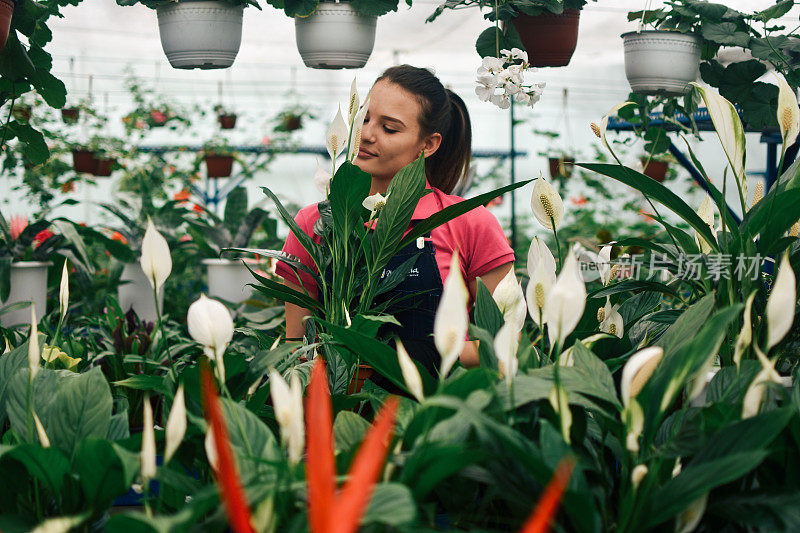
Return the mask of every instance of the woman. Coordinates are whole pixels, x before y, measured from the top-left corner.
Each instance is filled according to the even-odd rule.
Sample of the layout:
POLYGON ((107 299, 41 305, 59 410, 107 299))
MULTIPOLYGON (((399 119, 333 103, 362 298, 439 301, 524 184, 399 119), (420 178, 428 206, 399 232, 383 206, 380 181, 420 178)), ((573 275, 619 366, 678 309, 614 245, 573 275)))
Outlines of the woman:
MULTIPOLYGON (((370 101, 363 128, 360 148, 354 163, 372 176, 371 194, 385 194, 393 177, 405 166, 424 153, 427 187, 433 191, 420 199, 412 217, 413 224, 463 199, 449 194, 467 173, 471 156, 471 130, 468 112, 461 98, 443 86, 436 76, 426 69, 403 65, 389 68, 376 81, 370 93, 370 101)), ((484 206, 470 211, 431 231, 430 235, 392 259, 387 267, 399 266, 411 253, 420 255, 404 281, 385 298, 416 294, 413 305, 391 310, 403 327, 393 332, 401 339, 411 355, 435 375, 441 361, 432 343, 433 319, 453 253, 458 253, 463 277, 470 291, 470 307, 474 301, 479 276, 491 292, 513 266, 514 254, 496 218, 484 206)), ((286 338, 301 338, 304 333, 303 319, 311 314, 309 310, 286 303, 286 338)), ((311 277, 301 273, 300 278, 284 263, 278 263, 277 271, 288 287, 301 291, 300 282, 313 297, 317 291, 311 277)), ((301 210, 295 218, 300 228, 319 242, 313 231, 319 213, 316 204, 301 210)), ((310 258, 294 235, 290 235, 283 248, 284 252, 297 257, 306 265, 312 266, 310 258)), ((461 362, 469 367, 479 364, 477 341, 467 342, 461 354, 461 362)))

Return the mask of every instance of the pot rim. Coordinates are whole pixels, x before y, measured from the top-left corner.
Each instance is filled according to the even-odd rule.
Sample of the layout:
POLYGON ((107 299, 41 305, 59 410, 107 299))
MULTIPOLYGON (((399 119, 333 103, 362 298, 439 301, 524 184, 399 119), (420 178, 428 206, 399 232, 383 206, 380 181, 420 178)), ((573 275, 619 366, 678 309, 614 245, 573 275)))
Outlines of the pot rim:
POLYGON ((46 266, 48 267, 54 264, 50 261, 13 261, 11 264, 12 267, 29 268, 39 267, 46 266))
POLYGON ((676 35, 680 35, 694 38, 695 39, 699 39, 701 34, 688 32, 682 32, 677 30, 663 29, 658 30, 653 30, 629 31, 621 34, 620 37, 624 39, 626 36, 633 35, 654 34, 669 35, 673 36, 676 35))

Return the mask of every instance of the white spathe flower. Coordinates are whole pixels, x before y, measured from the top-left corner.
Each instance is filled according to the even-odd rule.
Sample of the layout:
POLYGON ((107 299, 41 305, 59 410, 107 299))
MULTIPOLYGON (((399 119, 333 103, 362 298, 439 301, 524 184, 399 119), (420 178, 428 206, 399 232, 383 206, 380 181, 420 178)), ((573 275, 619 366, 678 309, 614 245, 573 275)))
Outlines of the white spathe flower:
POLYGON ((604 319, 600 324, 599 329, 604 332, 622 339, 624 331, 624 323, 621 314, 618 312, 619 304, 611 305, 609 297, 608 296, 604 310, 604 319))
POLYGON ((691 85, 698 89, 706 106, 722 146, 737 180, 741 182, 743 195, 747 198, 746 183, 744 179, 745 138, 742 124, 736 109, 729 101, 710 88, 702 87, 693 81, 691 85))
POLYGON ((349 131, 341 112, 341 106, 339 106, 337 113, 326 134, 326 148, 333 162, 343 152, 346 147, 349 131))
POLYGON ((527 311, 526 301, 524 292, 515 275, 514 269, 510 268, 508 272, 501 280, 493 291, 492 296, 500 311, 506 323, 511 323, 518 333, 522 329, 527 311))
POLYGON ((583 314, 585 307, 587 292, 573 250, 569 250, 565 261, 555 283, 547 294, 543 317, 548 326, 548 335, 552 346, 557 342, 562 346, 565 339, 577 326, 583 314))
POLYGON ((357 157, 362 138, 363 125, 370 102, 370 98, 369 94, 362 107, 359 109, 352 122, 350 140, 350 144, 348 154, 348 161, 352 161, 357 157))
POLYGON ((758 414, 761 406, 766 388, 768 382, 778 383, 782 383, 780 376, 774 368, 775 362, 768 359, 761 351, 758 346, 754 346, 756 354, 762 366, 762 368, 749 385, 744 396, 742 408, 742 419, 750 418, 758 414))
POLYGON ((166 240, 158 231, 155 227, 152 221, 148 218, 145 234, 142 242, 140 264, 144 273, 151 285, 155 290, 159 290, 171 273, 172 267, 172 261, 169 247, 166 240))
POLYGON ((35 411, 32 411, 32 414, 35 426, 40 443, 43 448, 50 448, 50 442, 43 425, 41 421, 35 411))
POLYGON ((357 112, 358 112, 360 101, 357 89, 357 84, 355 76, 351 84, 349 103, 348 108, 348 123, 352 124, 357 112))
POLYGON ((526 289, 526 301, 529 313, 534 322, 542 329, 545 322, 544 310, 546 306, 548 295, 551 289, 556 282, 555 264, 551 266, 547 260, 543 257, 539 262, 530 278, 529 282, 526 289))
POLYGON ((396 345, 398 360, 402 375, 406 386, 409 392, 421 403, 424 399, 422 382, 420 373, 401 341, 397 338, 396 345))
POLYGON ((320 163, 317 161, 317 169, 314 175, 313 180, 316 189, 326 198, 327 198, 330 192, 330 186, 332 175, 323 169, 320 163))
POLYGON ((270 369, 270 392, 272 399, 276 418, 281 429, 281 436, 288 449, 289 461, 294 464, 298 464, 302 457, 305 436, 302 397, 302 385, 297 373, 293 373, 291 379, 291 386, 287 383, 278 371, 270 369))
POLYGON ((617 159, 606 138, 606 134, 610 117, 616 115, 619 110, 630 105, 637 105, 633 102, 629 101, 625 101, 613 106, 609 113, 602 118, 599 127, 596 123, 591 123, 592 129, 596 136, 600 138, 603 144, 610 153, 617 159))
POLYGON ((38 333, 38 325, 36 319, 35 307, 34 302, 31 302, 31 310, 30 333, 28 347, 28 362, 30 373, 30 380, 34 380, 40 369, 40 358, 41 356, 38 333))
POLYGON ((777 118, 783 140, 784 150, 793 144, 796 140, 800 131, 800 108, 798 108, 798 100, 795 92, 782 75, 777 71, 774 72, 778 81, 779 94, 778 95, 777 118))
POLYGON ((434 343, 442 358, 440 370, 440 376, 443 380, 457 360, 464 346, 468 329, 469 319, 467 308, 469 293, 462 276, 459 263, 458 254, 454 253, 452 257, 448 274, 434 320, 434 343))
POLYGON ((207 356, 215 362, 221 382, 225 381, 223 355, 227 346, 232 339, 234 327, 229 310, 220 302, 203 295, 189 306, 187 316, 188 330, 193 339, 203 345, 207 356))
POLYGON ((612 275, 611 259, 612 247, 610 244, 602 247, 598 254, 596 263, 599 271, 602 284, 605 286, 611 281, 612 275))
POLYGON ((141 475, 145 483, 156 476, 157 471, 156 460, 156 446, 154 428, 153 416, 149 393, 145 393, 143 404, 143 417, 142 446, 140 455, 141 469, 141 475))
POLYGON ((788 253, 784 253, 766 305, 767 337, 766 352, 781 341, 791 328, 794 317, 794 310, 797 298, 796 291, 796 278, 788 257, 788 253))
POLYGON ((375 194, 368 196, 363 200, 362 205, 363 207, 371 212, 371 217, 374 217, 385 205, 388 198, 388 193, 386 197, 379 193, 375 193, 375 194))
POLYGON ((648 473, 648 467, 643 464, 637 464, 633 469, 631 473, 631 481, 634 489, 638 488, 641 482, 648 473))
POLYGON ((177 390, 169 413, 166 425, 165 435, 166 445, 165 443, 164 461, 165 463, 169 461, 179 447, 184 437, 187 427, 187 417, 185 405, 184 390, 183 385, 180 385, 177 390))
POLYGON ((69 289, 68 260, 65 260, 63 265, 59 291, 59 308, 61 319, 65 317, 69 304, 69 289))
POLYGON ((556 266, 555 258, 549 248, 538 237, 534 237, 531 242, 527 257, 527 270, 530 278, 533 278, 536 269, 540 262, 544 262, 545 271, 553 271, 553 278, 555 278, 556 266))
POLYGON ((629 404, 623 409, 623 420, 627 428, 626 441, 626 449, 634 454, 638 453, 640 448, 639 443, 639 438, 644 428, 644 414, 640 404, 635 399, 631 399, 629 404))
POLYGON ((567 444, 571 443, 570 434, 570 430, 572 422, 572 416, 569 407, 567 392, 563 385, 559 383, 554 385, 549 395, 548 399, 555 412, 559 415, 562 437, 567 444))
POLYGON ((519 342, 520 331, 513 322, 506 322, 501 327, 496 334, 493 343, 494 350, 498 363, 498 369, 501 375, 510 387, 518 370, 519 362, 518 364, 517 353, 519 342))
POLYGON ((651 346, 638 351, 631 356, 624 366, 621 378, 621 395, 624 405, 628 406, 633 398, 637 396, 654 372, 663 357, 663 348, 658 346, 651 346))
POLYGON ((533 213, 539 222, 546 228, 552 230, 557 229, 561 224, 564 214, 564 208, 562 199, 556 190, 545 178, 540 175, 536 180, 534 184, 531 200, 531 206, 533 213))
POLYGON ((742 357, 744 352, 752 342, 752 332, 751 311, 755 296, 757 291, 753 291, 747 299, 746 302, 743 315, 743 326, 736 340, 733 359, 737 369, 740 367, 742 357))
POLYGON ((209 463, 213 470, 218 470, 218 454, 215 443, 213 433, 213 426, 209 425, 208 424, 207 429, 206 436, 204 440, 204 446, 207 458, 209 463))
POLYGON ((706 493, 698 498, 676 517, 676 521, 674 529, 675 533, 690 533, 696 529, 705 511, 708 497, 708 493, 706 493))

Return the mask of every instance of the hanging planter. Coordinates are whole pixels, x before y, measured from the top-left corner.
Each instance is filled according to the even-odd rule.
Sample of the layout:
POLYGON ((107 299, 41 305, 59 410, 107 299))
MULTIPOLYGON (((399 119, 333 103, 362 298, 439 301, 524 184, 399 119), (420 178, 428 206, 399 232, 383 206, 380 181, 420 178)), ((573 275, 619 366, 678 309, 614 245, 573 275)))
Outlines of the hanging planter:
POLYGON ((61 113, 62 121, 66 124, 73 124, 77 123, 80 115, 80 108, 61 108, 61 113))
POLYGON ((625 73, 633 92, 644 94, 655 94, 667 96, 681 96, 688 92, 690 83, 699 77, 699 64, 701 52, 701 41, 698 35, 661 30, 648 30, 640 32, 630 32, 623 34, 625 73))
MULTIPOLYGON (((47 297, 47 278, 48 268, 52 263, 37 261, 11 262, 10 285, 10 292, 6 301, 0 301, 0 307, 19 302, 31 301, 35 304, 36 322, 40 321, 46 312, 47 297)), ((30 323, 31 313, 29 306, 24 308, 12 311, 0 315, 0 323, 4 327, 8 327, 30 323)))
POLYGON ((14 0, 0 0, 0 52, 4 49, 9 35, 11 22, 15 4, 14 0))
POLYGON ((84 149, 72 149, 73 167, 76 172, 89 173, 94 173, 96 168, 96 160, 92 151, 84 149))
POLYGON ((577 45, 580 11, 576 9, 565 9, 561 15, 547 12, 534 16, 521 13, 511 20, 528 54, 530 64, 535 67, 560 67, 568 65, 577 45))
POLYGON ((210 1, 188 1, 172 2, 156 7, 162 47, 172 67, 182 69, 210 69, 227 68, 232 65, 240 47, 244 4, 235 5, 228 2, 210 1))
POLYGON ((361 392, 365 381, 369 379, 375 373, 371 366, 363 364, 359 364, 353 377, 348 387, 348 394, 355 394, 361 392))
POLYGON ((99 157, 101 158, 95 158, 95 168, 92 174, 99 177, 107 177, 111 175, 114 166, 116 162, 116 158, 99 157))
POLYGON ((207 170, 207 177, 212 178, 228 177, 231 175, 234 158, 232 155, 220 155, 211 153, 204 156, 204 158, 207 170))
POLYGON ((253 276, 241 260, 236 261, 225 259, 206 259, 201 262, 207 267, 209 296, 235 303, 240 303, 249 297, 252 291, 248 284, 254 282, 253 276))
POLYGON ((365 16, 361 14, 347 2, 336 3, 330 2, 320 2, 313 14, 306 17, 295 17, 296 42, 298 50, 305 65, 311 68, 323 69, 362 68, 369 58, 374 46, 377 16, 365 16))
MULTIPOLYGON (((134 263, 125 263, 120 278, 120 284, 117 290, 118 300, 121 309, 126 312, 131 308, 141 320, 154 322, 158 319, 154 299, 154 291, 138 262, 134 263)), ((162 287, 158 294, 158 301, 159 309, 163 309, 164 292, 162 287)))
POLYGON ((551 157, 548 159, 551 178, 555 179, 560 178, 568 178, 571 176, 575 160, 571 157, 551 157))
POLYGON ((221 129, 234 129, 236 122, 237 118, 237 114, 219 114, 217 117, 221 129))
POLYGON ((659 182, 663 182, 666 178, 669 167, 669 163, 665 161, 650 159, 648 163, 648 157, 642 157, 640 160, 643 167, 642 173, 659 182))

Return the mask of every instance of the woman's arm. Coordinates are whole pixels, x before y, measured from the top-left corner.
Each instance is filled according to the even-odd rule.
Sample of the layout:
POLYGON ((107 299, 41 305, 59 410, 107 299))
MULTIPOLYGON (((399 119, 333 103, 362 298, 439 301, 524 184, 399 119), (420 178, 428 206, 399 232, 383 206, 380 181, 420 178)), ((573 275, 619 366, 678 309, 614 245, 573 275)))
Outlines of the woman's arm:
MULTIPOLYGON (((513 267, 513 263, 508 263, 491 270, 480 277, 486 286, 491 294, 502 279, 513 267)), ((479 341, 468 341, 461 353, 460 358, 461 363, 467 367, 471 367, 478 366, 480 362, 478 353, 479 341)), ((469 291, 474 302, 477 292, 477 279, 473 279, 469 284, 469 291)))
MULTIPOLYGON (((285 302, 286 340, 302 340, 305 333, 305 324, 304 319, 312 314, 310 310, 291 303, 285 302)), ((287 281, 283 281, 286 287, 299 292, 303 292, 303 288, 287 281)))

